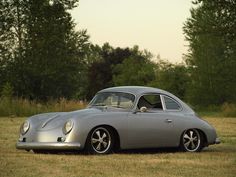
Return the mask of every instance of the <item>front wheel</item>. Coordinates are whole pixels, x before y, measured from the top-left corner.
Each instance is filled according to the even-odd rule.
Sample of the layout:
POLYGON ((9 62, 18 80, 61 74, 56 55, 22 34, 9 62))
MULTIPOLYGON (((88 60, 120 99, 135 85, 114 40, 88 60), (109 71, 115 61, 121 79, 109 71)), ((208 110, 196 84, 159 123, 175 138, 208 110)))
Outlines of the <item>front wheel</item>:
POLYGON ((112 152, 114 145, 114 137, 113 133, 111 129, 107 127, 97 127, 89 133, 86 144, 86 148, 89 153, 96 154, 108 154, 112 152))
POLYGON ((189 129, 185 131, 184 130, 184 134, 183 132, 181 139, 180 144, 181 151, 182 150, 186 152, 200 152, 202 150, 203 146, 203 138, 201 134, 198 130, 194 129, 189 129))

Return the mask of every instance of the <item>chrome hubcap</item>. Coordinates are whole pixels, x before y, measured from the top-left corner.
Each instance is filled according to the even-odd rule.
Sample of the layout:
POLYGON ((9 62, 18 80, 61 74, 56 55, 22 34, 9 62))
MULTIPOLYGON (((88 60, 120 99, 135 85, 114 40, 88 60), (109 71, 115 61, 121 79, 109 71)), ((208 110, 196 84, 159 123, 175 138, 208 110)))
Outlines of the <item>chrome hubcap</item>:
POLYGON ((183 142, 184 146, 187 151, 191 151, 191 152, 195 151, 199 148, 200 144, 200 136, 198 132, 199 131, 197 131, 193 129, 185 131, 183 138, 183 142))
POLYGON ((103 153, 107 151, 110 147, 111 143, 111 137, 109 133, 105 128, 101 127, 96 129, 95 129, 92 134, 91 139, 91 144, 93 149, 98 153, 103 153))

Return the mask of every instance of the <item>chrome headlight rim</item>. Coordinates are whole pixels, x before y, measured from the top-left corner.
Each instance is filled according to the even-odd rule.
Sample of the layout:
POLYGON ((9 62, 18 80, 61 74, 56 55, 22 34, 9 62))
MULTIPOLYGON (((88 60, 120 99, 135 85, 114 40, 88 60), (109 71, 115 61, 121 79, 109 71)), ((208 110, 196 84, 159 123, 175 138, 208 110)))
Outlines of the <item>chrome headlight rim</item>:
POLYGON ((30 128, 30 124, 28 120, 27 120, 23 123, 22 124, 20 128, 20 131, 21 135, 25 135, 27 133, 30 128))
POLYGON ((65 135, 69 134, 73 128, 74 124, 75 123, 71 120, 69 120, 65 122, 63 127, 62 130, 65 135))

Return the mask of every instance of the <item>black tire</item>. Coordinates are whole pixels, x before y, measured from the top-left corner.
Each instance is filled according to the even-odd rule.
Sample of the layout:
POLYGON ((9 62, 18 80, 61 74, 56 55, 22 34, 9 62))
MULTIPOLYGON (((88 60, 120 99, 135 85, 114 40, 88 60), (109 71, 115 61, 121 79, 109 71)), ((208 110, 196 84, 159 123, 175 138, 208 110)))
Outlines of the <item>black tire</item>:
POLYGON ((180 150, 186 152, 199 152, 203 149, 204 145, 204 139, 201 132, 196 129, 189 129, 184 131, 181 137, 180 144, 180 150))
POLYGON ((99 126, 101 127, 97 127, 90 132, 87 138, 86 143, 86 148, 85 146, 86 151, 90 154, 108 154, 113 152, 114 148, 115 141, 115 137, 113 132, 111 128, 103 126, 99 126))

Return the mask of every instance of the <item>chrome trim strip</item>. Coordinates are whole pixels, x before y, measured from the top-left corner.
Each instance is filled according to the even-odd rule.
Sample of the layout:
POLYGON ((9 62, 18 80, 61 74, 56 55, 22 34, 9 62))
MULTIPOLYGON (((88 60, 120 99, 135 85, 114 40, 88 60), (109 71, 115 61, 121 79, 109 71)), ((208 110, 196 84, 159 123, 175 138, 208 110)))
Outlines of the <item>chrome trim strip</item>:
POLYGON ((167 110, 166 107, 164 99, 164 97, 161 93, 160 96, 163 109, 165 112, 167 110))
POLYGON ((41 128, 44 128, 47 124, 53 120, 58 117, 60 117, 60 115, 56 114, 56 115, 48 119, 42 124, 41 128))

